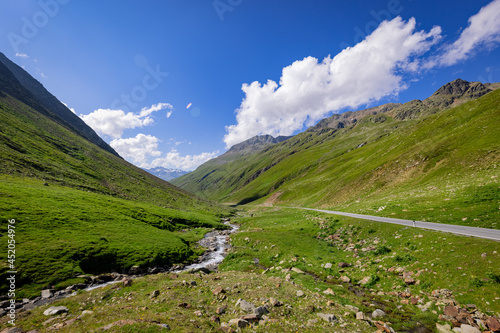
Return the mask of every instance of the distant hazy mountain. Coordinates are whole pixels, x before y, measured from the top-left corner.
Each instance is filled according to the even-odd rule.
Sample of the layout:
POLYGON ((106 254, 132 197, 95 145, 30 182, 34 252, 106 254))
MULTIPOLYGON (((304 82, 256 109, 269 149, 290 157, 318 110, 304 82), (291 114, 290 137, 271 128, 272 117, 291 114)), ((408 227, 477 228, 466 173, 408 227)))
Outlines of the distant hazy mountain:
POLYGON ((169 181, 175 178, 179 177, 188 173, 188 171, 185 171, 177 169, 169 169, 162 167, 158 167, 154 168, 148 169, 143 169, 153 175, 157 176, 157 177, 166 181, 169 181))

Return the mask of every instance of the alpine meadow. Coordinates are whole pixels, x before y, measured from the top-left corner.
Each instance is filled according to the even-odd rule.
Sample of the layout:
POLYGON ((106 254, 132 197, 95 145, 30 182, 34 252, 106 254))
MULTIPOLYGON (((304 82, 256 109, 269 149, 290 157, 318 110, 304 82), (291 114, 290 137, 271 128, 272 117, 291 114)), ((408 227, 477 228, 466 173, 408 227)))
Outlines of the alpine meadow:
POLYGON ((500 81, 500 0, 442 1, 383 0, 346 2, 320 0, 306 1, 106 1, 101 3, 55 0, 25 0, 0 3, 0 272, 0 333, 85 332, 223 332, 500 333, 500 81))

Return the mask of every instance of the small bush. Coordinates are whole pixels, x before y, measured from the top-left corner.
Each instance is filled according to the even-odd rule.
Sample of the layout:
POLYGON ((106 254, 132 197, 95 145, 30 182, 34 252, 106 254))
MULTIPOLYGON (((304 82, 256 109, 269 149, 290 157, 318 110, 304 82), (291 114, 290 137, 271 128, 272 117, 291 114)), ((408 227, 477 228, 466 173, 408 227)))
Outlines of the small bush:
POLYGON ((408 264, 415 261, 417 259, 411 255, 412 254, 406 253, 402 255, 398 255, 393 259, 397 262, 403 264, 408 264))
POLYGON ((368 234, 371 234, 376 232, 376 230, 372 228, 368 230, 368 234))
POLYGON ((376 255, 382 255, 390 253, 392 250, 386 246, 384 245, 377 247, 377 249, 373 252, 375 256, 376 255))
POLYGON ((478 288, 484 286, 485 282, 481 279, 477 278, 475 278, 471 280, 469 284, 470 284, 471 287, 476 287, 478 288))
POLYGON ((500 284, 500 274, 495 274, 490 272, 486 274, 487 277, 490 281, 491 282, 496 284, 500 284))

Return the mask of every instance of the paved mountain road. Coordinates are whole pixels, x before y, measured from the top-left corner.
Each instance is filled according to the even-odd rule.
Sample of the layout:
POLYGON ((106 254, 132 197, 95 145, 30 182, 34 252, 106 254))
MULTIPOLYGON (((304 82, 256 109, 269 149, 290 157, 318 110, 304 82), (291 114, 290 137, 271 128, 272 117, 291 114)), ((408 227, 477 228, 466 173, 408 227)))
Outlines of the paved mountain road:
MULTIPOLYGON (((416 221, 415 223, 415 227, 440 231, 469 236, 500 241, 500 230, 456 225, 444 224, 437 223, 416 221)), ((400 219, 366 215, 334 211, 308 208, 301 208, 299 209, 311 210, 331 214, 340 215, 363 219, 380 222, 397 224, 409 226, 413 227, 413 220, 408 220, 400 219)))

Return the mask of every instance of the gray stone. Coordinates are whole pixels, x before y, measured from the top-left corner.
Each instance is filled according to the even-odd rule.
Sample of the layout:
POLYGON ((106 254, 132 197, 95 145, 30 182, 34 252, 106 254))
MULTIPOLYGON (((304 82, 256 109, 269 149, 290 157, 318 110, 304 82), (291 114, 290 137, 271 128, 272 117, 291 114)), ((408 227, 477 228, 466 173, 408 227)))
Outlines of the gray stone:
POLYGON ((26 332, 21 329, 22 328, 16 327, 8 327, 10 328, 5 328, 5 329, 0 332, 2 333, 22 333, 26 332))
POLYGON ((303 297, 305 295, 303 291, 299 290, 298 290, 296 294, 298 298, 299 297, 303 297))
POLYGON ((155 290, 151 293, 150 298, 151 299, 155 298, 160 295, 160 291, 159 290, 155 290))
POLYGON ((275 298, 274 297, 270 297, 269 301, 272 306, 277 307, 283 305, 283 303, 279 301, 275 298))
POLYGON ((446 324, 447 325, 441 325, 437 323, 436 322, 436 327, 438 332, 441 333, 452 333, 452 331, 450 325, 446 324))
POLYGON ((352 305, 345 305, 345 307, 352 311, 357 313, 358 311, 359 313, 359 308, 352 305))
POLYGON ((270 312, 268 310, 265 306, 258 306, 260 307, 255 308, 254 313, 255 314, 258 316, 261 316, 270 312))
POLYGON ((349 277, 345 276, 341 276, 340 280, 345 283, 350 283, 351 281, 351 279, 349 277))
POLYGON ((333 322, 338 321, 338 320, 334 314, 329 314, 319 313, 316 315, 325 321, 330 323, 333 322))
POLYGON ((323 292, 324 294, 329 295, 335 295, 335 294, 331 288, 328 288, 324 291, 323 292))
POLYGON ((357 312, 356 315, 356 319, 359 320, 367 320, 367 318, 365 314, 366 313, 361 312, 357 312))
POLYGON ((332 264, 330 263, 326 263, 324 266, 325 269, 331 269, 332 268, 332 264))
POLYGON ((305 272, 298 268, 294 267, 292 267, 291 270, 296 273, 299 274, 305 274, 305 272))
POLYGON ((55 307, 53 306, 44 311, 44 313, 43 314, 47 316, 60 314, 62 313, 66 313, 69 311, 67 307, 63 306, 57 306, 55 307))
POLYGON ((371 277, 367 276, 368 277, 365 277, 357 283, 363 285, 364 285, 368 284, 371 280, 371 277))
POLYGON ((372 315, 372 319, 382 318, 382 317, 386 316, 386 314, 383 310, 379 309, 375 309, 377 310, 373 311, 372 315))
POLYGON ((241 310, 242 310, 248 313, 252 313, 254 312, 256 308, 254 304, 249 302, 242 299, 239 299, 236 304, 236 306, 239 306, 241 310))
POLYGON ((54 291, 50 289, 46 289, 41 291, 41 297, 44 298, 49 298, 53 296, 54 291))
POLYGON ((472 326, 464 324, 463 323, 460 327, 462 333, 480 333, 482 332, 478 329, 472 326))

